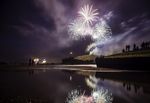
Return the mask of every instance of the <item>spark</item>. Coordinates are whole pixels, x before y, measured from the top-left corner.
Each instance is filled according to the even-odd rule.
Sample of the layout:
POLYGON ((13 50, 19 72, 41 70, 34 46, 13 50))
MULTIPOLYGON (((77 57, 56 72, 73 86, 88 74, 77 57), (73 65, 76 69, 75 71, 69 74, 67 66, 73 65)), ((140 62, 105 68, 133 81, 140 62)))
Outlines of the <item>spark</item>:
POLYGON ((82 38, 88 35, 89 36, 94 40, 98 41, 103 40, 107 38, 111 35, 111 28, 109 27, 104 19, 98 17, 98 14, 97 9, 93 9, 93 6, 86 5, 79 10, 81 11, 78 11, 79 16, 71 22, 68 26, 68 33, 72 35, 70 36, 75 39, 77 39, 82 38))
POLYGON ((92 28, 91 27, 84 24, 81 19, 76 19, 68 25, 68 33, 72 35, 70 36, 75 39, 81 38, 86 36, 87 35, 88 35, 92 33, 92 28))
POLYGON ((90 46, 87 47, 87 50, 90 54, 95 55, 99 55, 99 45, 102 45, 107 42, 110 38, 112 34, 111 28, 110 27, 107 23, 106 20, 111 18, 110 17, 112 16, 112 12, 110 12, 106 15, 103 16, 105 17, 99 17, 98 9, 93 9, 93 5, 89 6, 91 5, 86 5, 82 7, 81 7, 78 12, 78 16, 72 21, 71 22, 70 24, 69 22, 68 28, 68 32, 70 35, 70 37, 76 40, 81 39, 79 38, 91 37, 91 38, 93 42, 90 46))
POLYGON ((91 94, 93 98, 94 102, 92 103, 112 103, 113 100, 112 93, 110 93, 107 89, 101 88, 97 90, 94 90, 91 94))
POLYGON ((80 97, 84 96, 82 95, 84 94, 80 94, 82 93, 78 90, 72 90, 69 94, 67 99, 67 103, 80 103, 80 97))
POLYGON ((101 89, 93 90, 91 94, 91 95, 88 96, 83 93, 81 93, 81 92, 77 90, 71 91, 71 92, 68 97, 67 100, 67 102, 65 103, 112 103, 113 99, 112 95, 107 89, 99 88, 101 89))
POLYGON ((91 36, 94 41, 93 43, 88 46, 86 50, 88 51, 90 55, 100 55, 101 53, 100 52, 100 48, 104 46, 103 45, 109 41, 112 35, 112 32, 110 27, 106 22, 105 20, 101 18, 98 22, 99 23, 95 24, 93 31, 92 36, 91 36))
POLYGON ((68 33, 72 35, 70 36, 73 37, 75 39, 79 38, 84 35, 85 35, 84 30, 85 32, 85 26, 81 21, 80 19, 75 19, 77 20, 73 20, 73 22, 71 22, 68 26, 68 33))
POLYGON ((95 23, 95 25, 93 33, 93 37, 92 35, 93 39, 95 39, 101 41, 105 40, 111 37, 112 31, 111 33, 111 29, 108 25, 105 20, 101 19, 100 20, 96 25, 95 23))
POLYGON ((80 9, 78 13, 80 18, 84 20, 84 24, 85 23, 88 25, 92 24, 94 20, 95 22, 98 18, 98 16, 99 12, 98 14, 97 9, 93 9, 93 5, 89 6, 90 5, 86 5, 80 9))

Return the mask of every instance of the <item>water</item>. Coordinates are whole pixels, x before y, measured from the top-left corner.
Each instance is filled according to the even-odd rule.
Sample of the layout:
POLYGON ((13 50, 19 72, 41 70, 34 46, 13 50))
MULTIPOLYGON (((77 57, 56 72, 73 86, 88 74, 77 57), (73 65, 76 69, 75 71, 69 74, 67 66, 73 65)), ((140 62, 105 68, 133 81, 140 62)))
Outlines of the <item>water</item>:
POLYGON ((113 99, 113 103, 150 103, 150 83, 148 79, 149 75, 150 74, 146 72, 130 73, 125 73, 119 72, 115 74, 115 72, 97 73, 94 71, 80 71, 78 70, 90 68, 86 67, 79 67, 51 66, 37 66, 33 68, 23 67, 13 67, 6 68, 0 71, 0 103, 6 103, 4 102, 11 103, 63 103, 65 102, 67 98, 69 93, 73 90, 78 90, 82 92, 84 92, 85 95, 90 96, 91 92, 95 89, 99 88, 103 88, 107 90, 111 93, 112 93, 113 99), (73 69, 71 71, 67 70, 69 69, 73 69))

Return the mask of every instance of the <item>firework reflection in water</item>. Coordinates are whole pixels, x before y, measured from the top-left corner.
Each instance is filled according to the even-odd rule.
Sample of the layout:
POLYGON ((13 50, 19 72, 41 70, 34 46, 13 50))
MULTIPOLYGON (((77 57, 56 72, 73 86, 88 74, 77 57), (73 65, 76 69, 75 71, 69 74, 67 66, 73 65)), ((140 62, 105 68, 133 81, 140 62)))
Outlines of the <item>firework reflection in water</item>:
POLYGON ((93 98, 94 101, 90 103, 112 103, 113 100, 112 93, 111 93, 106 89, 102 88, 98 88, 100 89, 94 90, 91 94, 91 95, 94 99, 93 98))
POLYGON ((81 91, 75 90, 71 91, 71 92, 68 97, 67 100, 67 102, 65 103, 112 103, 113 100, 111 92, 110 94, 109 91, 105 89, 101 88, 100 88, 96 90, 93 90, 90 96, 83 95, 85 94, 80 92, 81 91))

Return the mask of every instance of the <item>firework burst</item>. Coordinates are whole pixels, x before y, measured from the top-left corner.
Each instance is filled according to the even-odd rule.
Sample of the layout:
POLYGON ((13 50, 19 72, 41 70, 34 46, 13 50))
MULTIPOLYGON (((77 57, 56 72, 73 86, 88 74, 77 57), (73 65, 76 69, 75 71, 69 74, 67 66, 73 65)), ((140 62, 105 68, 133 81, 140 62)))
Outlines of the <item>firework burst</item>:
POLYGON ((99 11, 97 9, 93 9, 93 5, 89 6, 90 5, 86 5, 82 8, 81 8, 79 12, 78 11, 79 16, 84 22, 85 23, 87 24, 85 25, 89 25, 93 23, 94 20, 95 22, 98 18, 98 14, 100 14, 96 11, 99 11))
POLYGON ((73 22, 71 22, 68 26, 68 31, 70 35, 71 33, 71 37, 75 38, 76 39, 86 34, 84 33, 85 29, 85 26, 81 21, 80 19, 75 19, 77 20, 73 20, 73 22), (81 34, 82 34, 82 35, 81 36, 81 34))
POLYGON ((85 36, 90 34, 94 31, 93 30, 90 26, 87 26, 87 25, 83 23, 81 19, 76 19, 68 25, 68 33, 72 35, 70 36, 75 39, 82 38, 80 37, 85 37, 85 36))
POLYGON ((87 36, 87 35, 91 37, 92 39, 97 41, 99 40, 103 40, 107 38, 111 35, 111 30, 109 26, 107 24, 105 20, 101 18, 101 20, 98 16, 99 12, 98 14, 97 9, 93 9, 93 6, 86 5, 79 10, 81 11, 78 11, 79 16, 68 25, 68 33, 72 35, 70 36, 74 38, 74 39, 78 39, 78 38, 87 36))
MULTIPOLYGON (((68 32, 70 35, 70 37, 76 40, 80 39, 81 38, 85 38, 86 36, 91 37, 91 38, 93 41, 92 46, 88 46, 87 51, 91 53, 89 54, 100 55, 98 54, 97 54, 99 50, 98 48, 99 46, 97 45, 101 44, 100 45, 107 41, 111 36, 112 32, 111 33, 111 28, 109 26, 106 22, 106 19, 103 17, 98 17, 99 14, 97 9, 93 9, 93 8, 92 4, 90 7, 90 5, 86 5, 82 7, 81 8, 78 12, 78 16, 70 23, 69 22, 68 28, 68 32)), ((110 16, 109 17, 110 19, 110 16)))
POLYGON ((111 28, 107 25, 106 21, 102 19, 101 18, 97 24, 95 24, 93 31, 93 36, 92 36, 94 40, 99 40, 103 41, 111 37, 112 31, 111 33, 111 28))

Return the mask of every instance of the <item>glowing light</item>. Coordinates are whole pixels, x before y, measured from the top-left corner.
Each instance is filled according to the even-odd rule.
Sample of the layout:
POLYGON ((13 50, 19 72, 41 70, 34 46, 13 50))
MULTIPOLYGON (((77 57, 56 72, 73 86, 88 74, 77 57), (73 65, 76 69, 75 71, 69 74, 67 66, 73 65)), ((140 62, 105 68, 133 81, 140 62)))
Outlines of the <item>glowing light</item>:
POLYGON ((89 96, 89 97, 84 95, 84 93, 79 92, 81 91, 75 90, 73 92, 72 90, 67 99, 67 103, 93 103, 92 100, 93 102, 93 97, 89 96))
POLYGON ((84 26, 82 22, 79 21, 81 20, 76 19, 78 20, 75 20, 69 24, 68 29, 68 33, 71 34, 71 37, 75 38, 75 39, 80 37, 82 33, 83 36, 84 32, 84 26))
POLYGON ((111 29, 107 24, 105 20, 101 18, 101 20, 98 16, 99 12, 98 14, 97 9, 93 9, 93 6, 86 5, 79 10, 81 11, 78 11, 79 16, 68 25, 68 33, 72 35, 70 36, 75 39, 79 39, 79 38, 87 36, 87 35, 91 37, 92 39, 97 41, 97 40, 101 41, 100 40, 108 38, 111 34, 111 29))
POLYGON ((74 53, 72 52, 68 53, 71 55, 74 53))
POLYGON ((42 62, 42 64, 46 64, 47 60, 46 62, 46 59, 43 59, 42 62))
POLYGON ((81 94, 81 92, 77 90, 74 90, 70 92, 67 99, 67 103, 80 103, 80 97, 84 94, 81 94))
POLYGON ((112 103, 113 100, 111 92, 110 94, 109 91, 102 88, 97 90, 92 91, 91 95, 89 96, 84 95, 84 93, 82 93, 76 90, 71 92, 68 97, 67 99, 67 103, 112 103))
POLYGON ((98 80, 95 76, 91 76, 90 74, 89 78, 86 78, 85 81, 87 85, 88 86, 92 88, 93 89, 95 89, 97 86, 98 80))
POLYGON ((72 76, 71 75, 69 79, 70 79, 71 82, 72 80, 72 76))
POLYGON ((92 103, 112 103, 113 99, 112 94, 106 89, 101 88, 101 89, 96 90, 91 93, 93 94, 91 94, 94 99, 94 102, 92 103))
POLYGON ((92 29, 89 25, 88 27, 86 24, 85 25, 81 19, 75 19, 77 20, 73 20, 73 22, 71 22, 68 26, 68 33, 72 35, 71 36, 72 38, 77 39, 84 37, 87 35, 92 33, 92 29))
POLYGON ((100 48, 104 46, 103 45, 107 42, 108 42, 108 39, 109 41, 112 35, 112 33, 111 29, 104 19, 101 18, 97 24, 95 24, 93 31, 93 35, 91 36, 94 41, 94 42, 87 47, 87 51, 92 55, 101 55, 100 48))
POLYGON ((111 33, 111 28, 107 25, 106 21, 103 20, 103 19, 99 19, 101 20, 96 24, 94 28, 93 34, 92 38, 93 36, 93 40, 94 39, 98 40, 96 39, 100 40, 104 40, 109 38, 110 36, 111 38, 112 31, 111 33))
POLYGON ((34 58, 33 60, 35 64, 38 64, 39 62, 39 58, 34 58))
POLYGON ((92 24, 92 22, 97 20, 98 18, 98 16, 99 12, 98 14, 97 9, 93 9, 93 6, 91 5, 92 6, 86 5, 82 8, 81 8, 79 12, 78 11, 79 16, 84 22, 85 23, 88 25, 92 24))
POLYGON ((86 5, 82 7, 81 8, 78 12, 78 16, 70 23, 69 22, 68 28, 68 32, 70 35, 70 37, 76 40, 81 39, 79 38, 91 37, 91 38, 93 41, 93 43, 88 46, 87 51, 94 55, 99 55, 99 45, 104 44, 104 42, 108 41, 108 40, 111 36, 112 34, 111 29, 107 23, 106 24, 106 20, 110 19, 111 15, 112 17, 112 12, 110 12, 106 15, 103 16, 105 17, 98 17, 99 14, 97 9, 93 9, 93 8, 92 4, 90 7, 90 5, 86 5))

